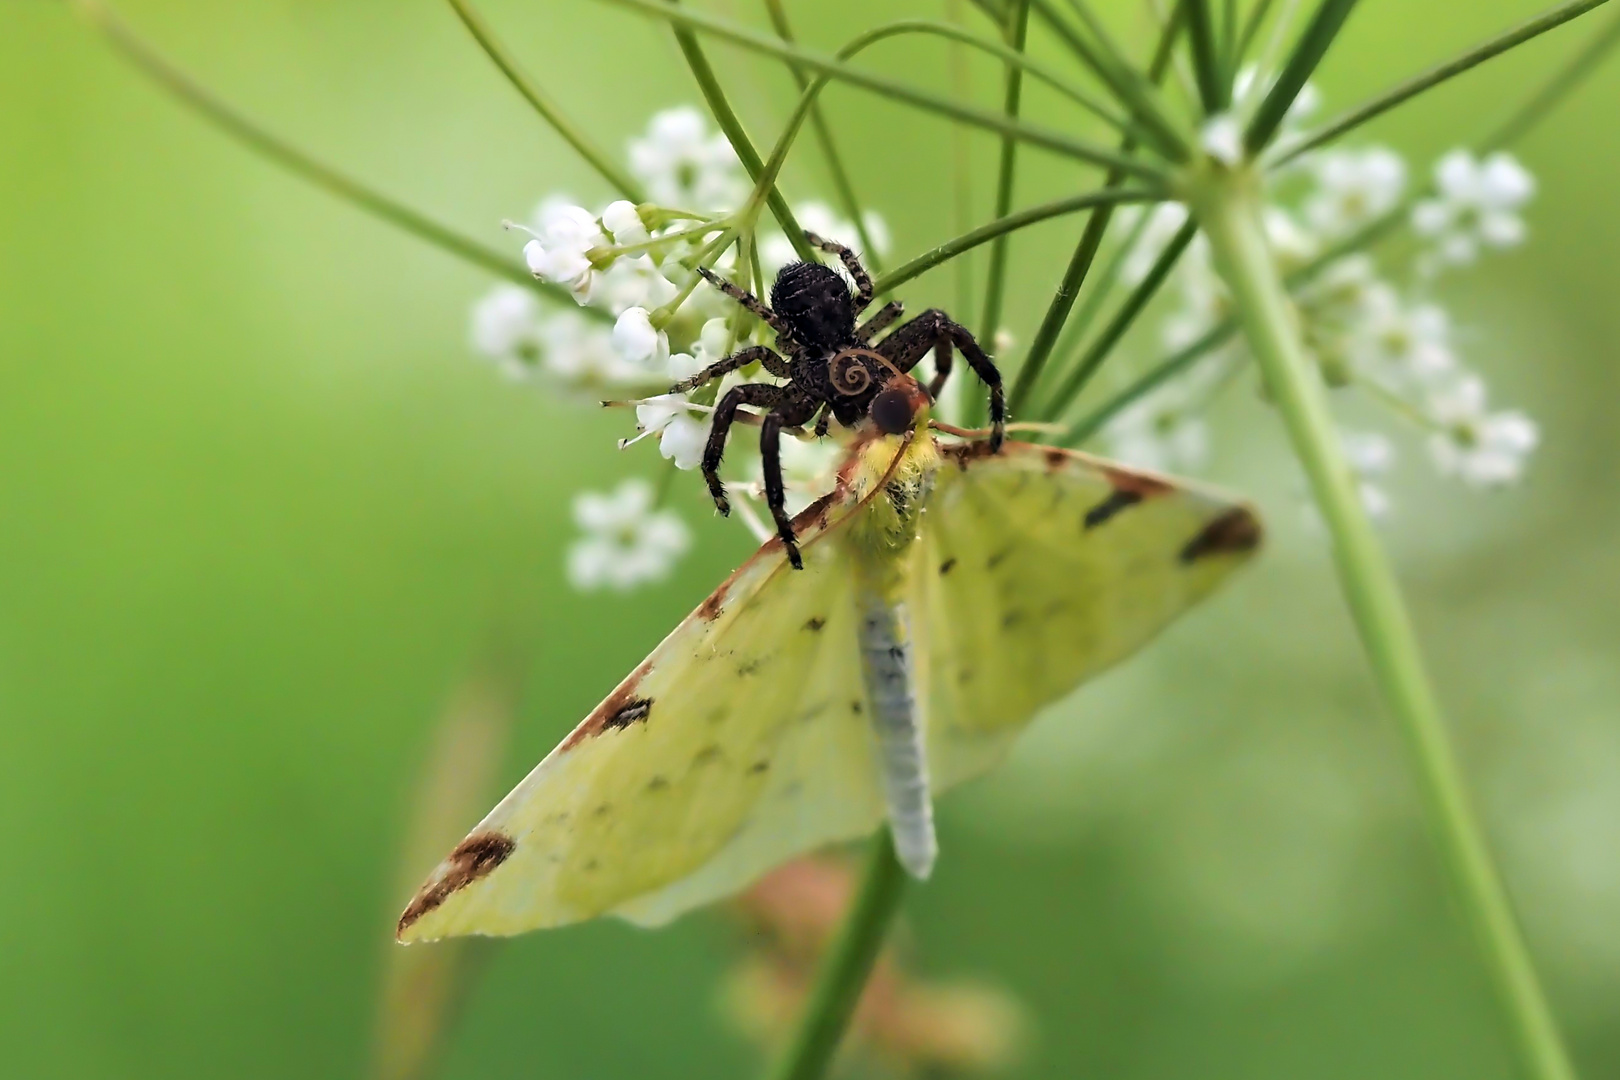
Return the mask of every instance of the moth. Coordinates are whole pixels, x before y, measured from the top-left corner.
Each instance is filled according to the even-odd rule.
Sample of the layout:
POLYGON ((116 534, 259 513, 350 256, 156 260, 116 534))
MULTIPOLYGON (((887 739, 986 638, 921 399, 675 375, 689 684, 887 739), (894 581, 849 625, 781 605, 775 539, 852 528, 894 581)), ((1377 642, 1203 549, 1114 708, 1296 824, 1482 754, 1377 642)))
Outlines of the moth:
POLYGON ((929 422, 926 393, 904 374, 913 423, 897 434, 870 425, 855 435, 830 493, 793 519, 804 569, 792 570, 782 538, 771 538, 684 620, 437 867, 398 920, 398 938, 405 943, 468 934, 507 935, 611 914, 653 926, 742 889, 778 864, 825 845, 866 835, 888 820, 900 859, 914 876, 926 876, 934 862, 933 797, 992 768, 1040 709, 1142 646, 1170 621, 1211 592, 1258 549, 1262 529, 1250 508, 1218 492, 1054 447, 948 435, 929 422))

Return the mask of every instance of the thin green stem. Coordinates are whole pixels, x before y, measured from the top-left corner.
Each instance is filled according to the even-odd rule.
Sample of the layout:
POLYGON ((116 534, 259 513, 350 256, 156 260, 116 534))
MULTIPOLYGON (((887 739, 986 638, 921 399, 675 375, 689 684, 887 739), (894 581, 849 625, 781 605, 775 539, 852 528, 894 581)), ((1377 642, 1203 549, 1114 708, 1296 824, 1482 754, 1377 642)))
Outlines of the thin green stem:
MULTIPOLYGON (((959 234, 967 231, 973 216, 973 197, 970 137, 968 129, 961 125, 951 125, 952 229, 959 234)), ((947 58, 948 83, 963 99, 971 97, 971 71, 964 46, 958 41, 948 45, 947 58)), ((954 279, 957 311, 968 311, 973 292, 971 260, 956 260, 954 279)), ((954 24, 959 23, 962 17, 961 0, 947 0, 947 18, 954 24)))
POLYGON ((1318 65, 1358 0, 1321 0, 1317 10, 1301 35, 1278 77, 1259 105, 1245 133, 1245 147, 1252 156, 1263 149, 1275 134, 1304 85, 1318 65))
POLYGON ((854 1014, 867 979, 879 955, 889 927, 899 909, 907 877, 895 856, 887 827, 875 839, 862 887, 837 937, 825 957, 800 1026, 786 1054, 770 1075, 773 1080, 814 1080, 824 1075, 854 1014))
POLYGON ((1408 79, 1361 105, 1349 110, 1288 146, 1275 157, 1275 164, 1281 164, 1337 138, 1412 98, 1499 55, 1527 42, 1602 5, 1607 0, 1571 0, 1486 41, 1449 60, 1408 79))
POLYGON ((774 176, 767 176, 763 162, 726 95, 694 32, 690 27, 675 23, 672 27, 678 45, 716 123, 727 138, 756 187, 764 191, 765 201, 800 259, 811 263, 817 259, 814 249, 810 247, 787 201, 776 186, 774 176))
POLYGON ((1213 174, 1194 191, 1195 204, 1247 338, 1333 540, 1333 553, 1345 597, 1381 693, 1399 724, 1414 762, 1427 815, 1455 894, 1487 968, 1525 1073, 1537 1080, 1572 1080, 1575 1076, 1481 828, 1472 809, 1461 770, 1449 740, 1393 570, 1364 509, 1317 371, 1299 336, 1296 318, 1263 234, 1258 177, 1242 174, 1213 174))
MULTIPOLYGON (((563 287, 537 281, 524 265, 497 251, 465 237, 340 172, 275 135, 203 87, 134 33, 108 6, 96 0, 69 0, 70 6, 122 56, 179 100, 235 139, 274 164, 370 214, 473 265, 572 306, 573 296, 563 287)), ((586 309, 588 317, 610 319, 607 313, 586 309)))
POLYGON ((1190 217, 1160 254, 1146 276, 1126 299, 1121 307, 1049 399, 1041 415, 1043 419, 1050 419, 1062 414, 1090 381, 1161 286, 1197 233, 1200 224, 1190 217))
POLYGON ((1188 370, 1196 363, 1232 339, 1238 333, 1235 321, 1225 320, 1196 340, 1165 359, 1103 405, 1069 428, 1057 441, 1063 446, 1079 446, 1102 430, 1108 423, 1126 409, 1174 378, 1188 370))
POLYGON ((1051 354, 1059 356, 1074 355, 1109 297, 1133 251, 1152 222, 1153 214, 1152 208, 1146 208, 1116 247, 1109 259, 1093 277, 1087 277, 1092 284, 1085 297, 1063 328, 1062 338, 1052 347, 1051 354))
POLYGON ((1262 26, 1274 0, 1256 0, 1244 22, 1233 51, 1232 68, 1234 72, 1241 66, 1242 59, 1262 26))
POLYGON ((1206 115, 1214 115, 1224 110, 1230 102, 1230 86, 1223 80, 1209 0, 1186 0, 1182 7, 1187 13, 1188 34, 1201 105, 1206 115))
MULTIPOLYGON (((869 231, 849 173, 837 148, 833 134, 818 99, 811 106, 810 121, 841 208, 854 225, 861 245, 863 258, 872 271, 881 272, 882 258, 869 231)), ((788 44, 794 44, 796 40, 782 0, 765 0, 767 13, 779 37, 788 44)), ((809 89, 810 79, 803 69, 794 64, 790 69, 802 95, 809 89)))
MULTIPOLYGON (((1018 415, 1035 387, 1089 274, 1112 218, 1112 205, 1104 205, 1093 211, 1020 368, 1009 398, 1009 407, 1013 415, 1018 415)), ((1155 84, 1164 76, 1183 18, 1183 6, 1179 5, 1163 28, 1148 70, 1148 79, 1155 84)), ((1123 181, 1123 174, 1114 169, 1105 180, 1105 188, 1118 187, 1123 181)), ((1122 152, 1130 152, 1136 145, 1128 135, 1121 145, 1122 152)))
MULTIPOLYGON (((1026 123, 1013 123, 998 113, 972 107, 889 78, 843 64, 828 55, 780 40, 705 13, 678 7, 666 0, 599 0, 650 14, 687 30, 700 30, 749 50, 770 55, 805 68, 830 73, 833 78, 974 126, 1012 137, 1058 154, 1102 166, 1120 165, 1119 156, 1106 149, 1064 133, 1026 123)), ((1129 160, 1128 172, 1157 180, 1162 171, 1141 161, 1129 160)))
POLYGON ((1551 79, 1482 143, 1482 153, 1498 149, 1517 141, 1530 131, 1578 85, 1588 77, 1620 40, 1620 15, 1616 15, 1606 27, 1594 34, 1591 40, 1570 60, 1560 65, 1551 79))
POLYGON ((555 101, 524 72, 516 60, 500 43, 481 16, 467 0, 448 0, 450 6, 481 48, 512 85, 553 129, 624 198, 635 203, 646 202, 646 197, 640 185, 560 110, 555 101))
MULTIPOLYGON (((1000 325, 1004 296, 1009 233, 1002 233, 995 238, 990 249, 979 337, 982 342, 991 343, 1000 325)), ((999 219, 1010 213, 1015 184, 1017 141, 1004 136, 1001 144, 993 213, 999 219)), ((1013 0, 1006 29, 1009 44, 1015 51, 1022 52, 1026 43, 1029 15, 1029 0, 1013 0)), ((1006 70, 1003 109, 1009 119, 1017 120, 1021 104, 1023 69, 1010 63, 1006 70)))
POLYGON ((1186 161, 1190 153, 1186 139, 1175 123, 1158 94, 1131 65, 1110 55, 1081 36, 1056 11, 1047 0, 1031 0, 1031 7, 1079 60, 1093 71, 1132 112, 1141 127, 1145 143, 1173 162, 1186 161))
POLYGON ((1037 205, 991 221, 925 252, 876 280, 875 287, 878 294, 890 292, 930 270, 972 249, 1003 235, 1048 219, 1106 204, 1116 204, 1150 202, 1163 198, 1163 192, 1157 189, 1139 188, 1116 188, 1098 190, 1037 205))

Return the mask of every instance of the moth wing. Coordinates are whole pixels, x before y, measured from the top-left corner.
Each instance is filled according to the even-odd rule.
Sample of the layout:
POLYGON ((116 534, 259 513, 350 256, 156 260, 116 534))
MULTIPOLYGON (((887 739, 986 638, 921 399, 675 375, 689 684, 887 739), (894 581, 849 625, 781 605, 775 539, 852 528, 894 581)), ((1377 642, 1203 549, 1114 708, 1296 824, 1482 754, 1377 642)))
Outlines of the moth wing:
POLYGON ((639 667, 505 798, 431 875, 399 921, 402 942, 469 934, 506 935, 613 913, 651 925, 739 890, 774 866, 814 847, 867 833, 882 819, 883 807, 859 667, 851 576, 841 544, 815 542, 855 505, 847 496, 841 503, 800 515, 804 571, 789 570, 778 543, 770 542, 669 635, 639 667))
POLYGON ((977 443, 950 448, 928 505, 912 584, 929 700, 929 764, 937 791, 990 769, 1039 709, 1140 648, 1175 617, 1211 592, 1260 545, 1261 528, 1250 508, 1218 492, 1060 449, 1010 442, 992 457, 977 443))

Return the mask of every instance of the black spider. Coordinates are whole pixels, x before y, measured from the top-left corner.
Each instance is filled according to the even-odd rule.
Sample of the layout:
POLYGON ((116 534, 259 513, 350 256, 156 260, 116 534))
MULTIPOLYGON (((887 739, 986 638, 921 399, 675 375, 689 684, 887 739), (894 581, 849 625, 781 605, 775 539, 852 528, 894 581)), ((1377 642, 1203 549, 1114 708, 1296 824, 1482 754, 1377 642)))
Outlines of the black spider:
POLYGON ((871 339, 901 317, 901 302, 890 302, 857 328, 856 316, 871 304, 875 292, 870 276, 850 248, 806 232, 809 244, 839 257, 857 285, 854 297, 838 273, 824 264, 796 262, 781 269, 771 290, 771 307, 739 287, 701 268, 702 276, 773 328, 785 358, 766 346, 749 346, 670 388, 672 393, 686 392, 757 361, 772 374, 789 380, 784 384, 748 383, 734 387, 718 401, 701 467, 716 506, 726 516, 730 508, 718 472, 729 431, 743 405, 766 410, 761 419, 761 446, 766 500, 794 568, 803 568, 791 520, 787 514, 779 450, 781 431, 816 420, 815 434, 825 436, 831 418, 851 427, 869 415, 880 430, 897 435, 910 426, 911 412, 899 395, 881 395, 888 381, 910 370, 932 349, 936 370, 927 392, 936 399, 952 369, 953 345, 990 390, 991 450, 999 450, 1004 435, 1005 411, 1001 374, 970 333, 938 309, 927 310, 874 345, 871 339))

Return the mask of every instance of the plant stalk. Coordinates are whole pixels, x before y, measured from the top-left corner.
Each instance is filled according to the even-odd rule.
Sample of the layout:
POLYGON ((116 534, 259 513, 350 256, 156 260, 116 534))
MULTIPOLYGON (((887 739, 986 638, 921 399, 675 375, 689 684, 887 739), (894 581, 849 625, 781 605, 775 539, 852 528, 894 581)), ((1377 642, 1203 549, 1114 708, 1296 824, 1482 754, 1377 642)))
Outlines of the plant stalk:
POLYGON ((1455 896, 1485 964, 1525 1075, 1540 1080, 1572 1080, 1576 1077, 1468 795, 1463 776, 1422 661, 1418 643, 1391 565, 1362 506, 1353 475, 1346 461, 1320 378, 1303 344, 1286 289, 1263 237, 1259 180, 1253 172, 1218 170, 1194 180, 1193 201, 1243 328, 1330 533, 1341 586, 1379 688, 1397 720, 1414 762, 1425 809, 1455 896))
POLYGON ((824 1075, 856 1010, 860 997, 904 894, 907 875, 896 858, 890 832, 886 825, 873 842, 871 856, 859 894, 825 957, 800 1026, 779 1065, 769 1074, 772 1080, 814 1080, 824 1075))

